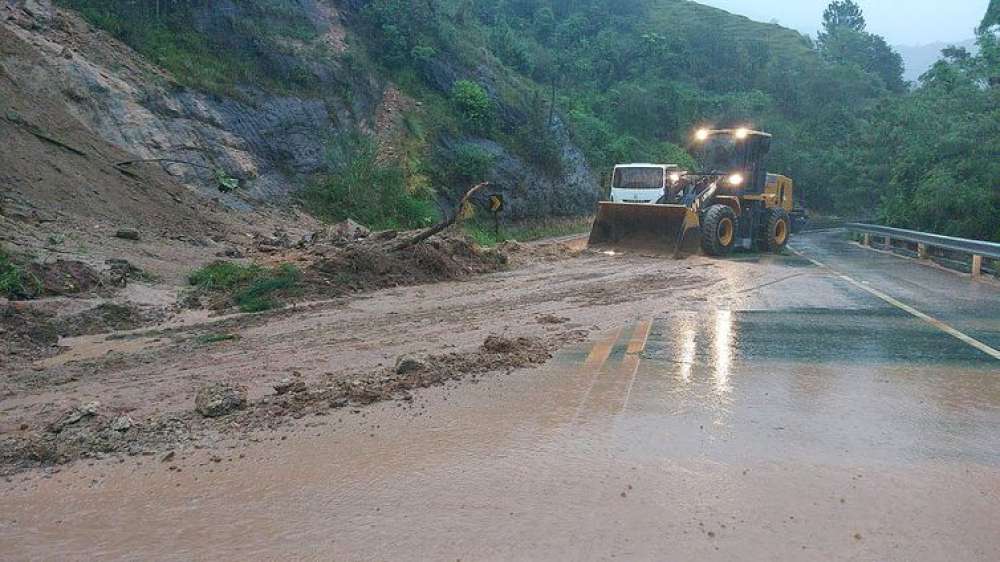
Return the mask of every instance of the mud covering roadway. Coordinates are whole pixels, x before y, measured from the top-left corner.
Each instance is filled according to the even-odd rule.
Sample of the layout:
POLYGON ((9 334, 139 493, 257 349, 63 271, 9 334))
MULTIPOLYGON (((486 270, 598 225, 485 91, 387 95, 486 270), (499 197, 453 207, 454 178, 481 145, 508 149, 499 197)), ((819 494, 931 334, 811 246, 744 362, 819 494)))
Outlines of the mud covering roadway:
MULTIPOLYGON (((566 316, 570 326, 590 331, 586 342, 567 345, 546 366, 418 392, 411 406, 386 402, 332 416, 338 423, 313 427, 303 421, 276 441, 264 440, 231 450, 195 449, 180 454, 174 471, 153 457, 74 463, 53 474, 18 474, 0 485, 0 551, 5 559, 362 559, 943 560, 998 560, 1000 552, 1000 361, 986 351, 1000 346, 1000 287, 856 247, 835 232, 803 235, 793 243, 800 256, 742 256, 716 263, 699 257, 673 266, 631 256, 583 256, 568 264, 546 264, 469 283, 409 289, 375 296, 366 306, 398 299, 399 313, 413 316, 409 299, 449 291, 474 313, 477 300, 494 299, 490 313, 515 332, 527 329, 527 318, 544 312, 566 316), (681 274, 673 288, 661 276, 681 274), (585 270, 599 277, 582 281, 585 270)), ((441 323, 460 346, 463 331, 425 311, 426 325, 408 315, 416 333, 385 333, 384 338, 433 345, 441 323)), ((318 339, 290 363, 310 363, 339 345, 318 339)), ((496 329, 471 317, 469 331, 496 329)), ((349 319, 362 316, 356 307, 344 315, 349 319)), ((319 323, 312 331, 333 338, 319 323)))

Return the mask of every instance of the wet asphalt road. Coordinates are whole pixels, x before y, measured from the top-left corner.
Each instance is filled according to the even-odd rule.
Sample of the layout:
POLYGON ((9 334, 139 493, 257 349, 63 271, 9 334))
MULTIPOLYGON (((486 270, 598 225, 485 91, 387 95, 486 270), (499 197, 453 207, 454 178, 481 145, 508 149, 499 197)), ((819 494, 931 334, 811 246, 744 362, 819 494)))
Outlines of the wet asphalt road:
POLYGON ((742 256, 722 265, 732 276, 685 309, 654 312, 586 344, 563 352, 545 368, 451 389, 427 390, 427 415, 416 417, 390 404, 373 407, 358 427, 289 441, 278 448, 254 450, 226 471, 167 473, 156 468, 97 467, 94 492, 44 481, 28 494, 1 497, 0 545, 10 558, 344 559, 957 560, 1000 560, 1000 361, 948 331, 862 288, 869 287, 994 350, 1000 345, 1000 287, 856 247, 832 232, 798 237, 794 246, 803 256, 742 256))

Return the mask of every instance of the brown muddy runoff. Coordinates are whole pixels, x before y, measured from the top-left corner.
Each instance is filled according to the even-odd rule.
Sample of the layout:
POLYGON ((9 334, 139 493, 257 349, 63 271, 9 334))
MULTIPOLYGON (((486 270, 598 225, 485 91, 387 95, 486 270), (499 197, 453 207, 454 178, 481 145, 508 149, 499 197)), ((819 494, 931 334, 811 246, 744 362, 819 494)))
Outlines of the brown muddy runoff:
POLYGON ((122 462, 77 463, 45 477, 16 475, 0 497, 0 547, 13 558, 128 559, 601 559, 996 560, 1000 554, 995 522, 1000 514, 1000 436, 996 432, 1000 387, 995 365, 958 341, 817 269, 796 273, 776 262, 759 266, 752 277, 740 262, 723 262, 726 280, 713 297, 665 309, 637 310, 633 320, 596 331, 590 341, 565 348, 545 367, 480 378, 478 384, 454 383, 416 393, 410 402, 385 402, 279 428, 272 440, 221 443, 213 449, 180 451, 164 462, 158 457, 123 458, 122 462), (752 289, 774 281, 782 293, 752 289), (805 347, 810 332, 824 340, 805 347))

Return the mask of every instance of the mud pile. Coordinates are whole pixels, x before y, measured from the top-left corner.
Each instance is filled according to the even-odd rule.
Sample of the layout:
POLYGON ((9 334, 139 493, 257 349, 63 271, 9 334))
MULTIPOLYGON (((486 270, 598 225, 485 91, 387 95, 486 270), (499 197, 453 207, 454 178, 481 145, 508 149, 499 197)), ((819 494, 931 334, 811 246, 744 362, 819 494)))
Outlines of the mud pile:
POLYGON ((103 284, 101 275, 91 267, 81 261, 60 259, 50 263, 31 263, 26 268, 30 281, 28 285, 29 292, 28 297, 35 298, 49 296, 80 295, 93 292, 101 288, 103 284))
POLYGON ((309 288, 322 294, 339 294, 461 279, 476 275, 500 271, 506 268, 509 262, 507 254, 500 250, 481 248, 468 238, 460 235, 442 235, 404 249, 397 249, 400 236, 394 233, 381 233, 365 239, 358 240, 339 246, 325 246, 314 251, 320 256, 304 271, 304 282, 309 288))
POLYGON ((0 309, 0 359, 5 359, 0 363, 0 367, 8 361, 13 362, 18 360, 34 358, 51 352, 53 346, 58 342, 59 334, 51 313, 33 309, 14 303, 10 303, 0 309))
POLYGON ((78 405, 54 416, 39 427, 22 426, 0 438, 0 474, 9 474, 28 468, 61 464, 83 458, 100 458, 108 454, 151 455, 220 436, 249 438, 254 431, 274 428, 307 415, 323 416, 338 408, 357 407, 387 400, 411 401, 412 391, 466 378, 474 379, 489 373, 508 373, 516 369, 542 364, 549 360, 553 351, 568 341, 581 339, 582 334, 569 332, 549 338, 489 336, 480 347, 467 352, 403 358, 396 365, 326 383, 308 385, 297 376, 275 383, 275 393, 249 403, 243 402, 228 415, 206 415, 203 403, 204 388, 193 398, 190 411, 132 419, 125 410, 106 407, 97 402, 78 405))

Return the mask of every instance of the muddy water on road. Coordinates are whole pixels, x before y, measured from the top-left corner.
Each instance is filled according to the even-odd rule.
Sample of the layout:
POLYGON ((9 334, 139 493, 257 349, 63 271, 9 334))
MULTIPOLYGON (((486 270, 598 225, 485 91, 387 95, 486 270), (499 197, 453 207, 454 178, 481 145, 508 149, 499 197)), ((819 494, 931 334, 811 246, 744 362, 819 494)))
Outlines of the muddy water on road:
POLYGON ((749 298, 740 309, 713 307, 647 317, 577 348, 564 351, 547 367, 457 388, 422 392, 414 406, 381 405, 318 429, 318 434, 234 451, 216 463, 200 452, 166 463, 77 466, 52 477, 10 485, 0 500, 0 552, 15 559, 211 558, 404 559, 767 559, 1000 560, 1000 433, 1000 383, 995 364, 920 321, 852 295, 857 307, 759 310, 749 298))

